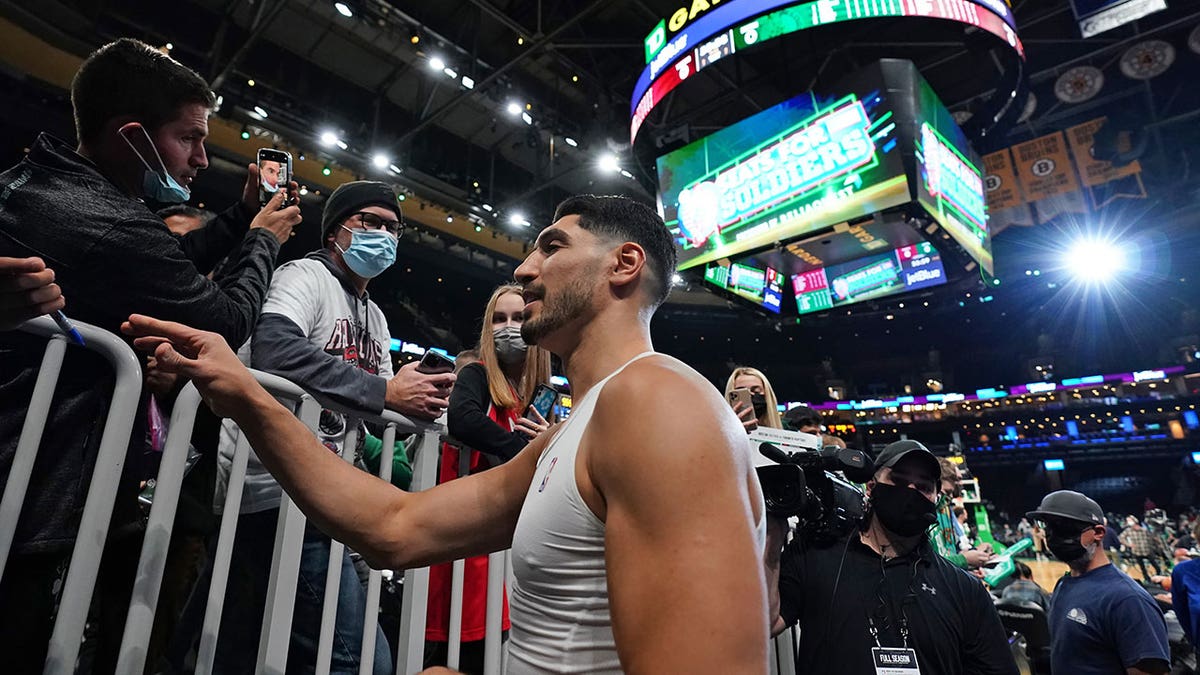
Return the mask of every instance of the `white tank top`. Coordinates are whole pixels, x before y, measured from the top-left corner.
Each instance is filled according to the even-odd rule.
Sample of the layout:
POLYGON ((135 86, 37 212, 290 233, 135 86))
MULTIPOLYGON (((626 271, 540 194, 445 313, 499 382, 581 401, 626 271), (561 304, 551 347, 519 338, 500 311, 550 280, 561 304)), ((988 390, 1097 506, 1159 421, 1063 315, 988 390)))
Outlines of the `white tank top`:
POLYGON ((510 594, 511 630, 508 653, 507 675, 550 673, 622 673, 611 627, 605 560, 605 525, 591 510, 581 496, 575 478, 575 464, 579 445, 604 385, 631 363, 655 352, 641 353, 596 384, 575 406, 557 436, 540 457, 514 532, 512 551, 514 581, 510 594))

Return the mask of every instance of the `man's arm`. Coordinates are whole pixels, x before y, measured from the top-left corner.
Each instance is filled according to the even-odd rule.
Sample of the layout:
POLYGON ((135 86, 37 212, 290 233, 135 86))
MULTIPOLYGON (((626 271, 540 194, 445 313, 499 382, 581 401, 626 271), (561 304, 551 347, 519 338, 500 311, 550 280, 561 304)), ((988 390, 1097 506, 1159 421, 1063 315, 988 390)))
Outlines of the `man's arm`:
POLYGON ((1193 619, 1190 608, 1189 599, 1190 591, 1186 574, 1190 567, 1199 564, 1191 561, 1177 564, 1172 573, 1171 592, 1172 606, 1189 643, 1196 645, 1196 636, 1193 632, 1193 619))
POLYGON ((195 265, 201 274, 208 274, 230 251, 247 232, 254 213, 249 211, 239 202, 217 215, 203 227, 191 231, 179 238, 179 243, 185 254, 195 265))
POLYGON ((417 493, 406 493, 331 454, 299 420, 259 386, 220 336, 173 323, 135 315, 121 328, 141 351, 152 351, 163 369, 190 377, 213 412, 234 419, 265 466, 305 513, 323 531, 357 550, 376 568, 404 569, 500 550, 511 545, 513 531, 539 455, 553 434, 544 434, 515 459, 495 469, 417 493))
POLYGON ((757 539, 754 525, 762 507, 748 457, 744 429, 712 386, 698 377, 657 359, 635 363, 605 386, 583 441, 587 471, 605 506, 607 579, 614 635, 623 670, 630 672, 731 673, 765 673, 768 632, 762 542, 757 539))
POLYGON ((1140 675, 1145 674, 1158 675, 1169 671, 1170 649, 1167 636, 1165 620, 1161 611, 1155 601, 1144 592, 1124 598, 1116 603, 1110 613, 1113 619, 1112 634, 1116 636, 1116 647, 1121 661, 1129 675, 1140 675))

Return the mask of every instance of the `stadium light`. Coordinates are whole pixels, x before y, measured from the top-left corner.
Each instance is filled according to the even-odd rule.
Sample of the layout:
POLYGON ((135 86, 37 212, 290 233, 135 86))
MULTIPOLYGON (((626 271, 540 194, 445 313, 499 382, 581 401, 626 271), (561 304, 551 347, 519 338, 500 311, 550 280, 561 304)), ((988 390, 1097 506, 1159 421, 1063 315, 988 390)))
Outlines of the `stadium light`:
POLYGON ((1065 254, 1064 264, 1069 273, 1077 280, 1087 283, 1105 283, 1124 270, 1126 260, 1125 249, 1114 241, 1092 238, 1078 240, 1069 246, 1065 254))
POLYGON ((443 71, 446 67, 446 63, 439 57, 435 56, 431 57, 428 63, 430 69, 436 71, 443 71))
POLYGON ((599 158, 598 163, 600 170, 606 173, 618 173, 621 169, 618 159, 613 153, 606 153, 599 158))
POLYGON ((372 162, 375 167, 379 169, 386 169, 390 163, 390 158, 380 152, 379 154, 373 155, 372 162))
POLYGON ((330 131, 321 132, 320 141, 324 146, 331 147, 338 144, 339 140, 336 134, 330 131))
POLYGON ((523 227, 528 227, 530 223, 521 212, 514 212, 509 217, 510 224, 523 227))
POLYGON ((336 10, 343 16, 347 18, 351 18, 354 15, 351 9, 345 2, 335 2, 334 5, 336 10))
POLYGON ((509 102, 506 107, 506 111, 509 115, 514 116, 518 116, 523 112, 522 107, 518 103, 514 102, 509 102))

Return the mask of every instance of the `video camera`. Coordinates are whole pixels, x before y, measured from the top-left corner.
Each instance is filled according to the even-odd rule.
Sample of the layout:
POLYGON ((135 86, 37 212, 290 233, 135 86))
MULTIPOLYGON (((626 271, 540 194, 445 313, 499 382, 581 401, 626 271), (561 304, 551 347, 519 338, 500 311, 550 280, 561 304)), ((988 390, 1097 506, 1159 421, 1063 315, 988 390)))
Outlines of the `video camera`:
POLYGON ((759 453, 776 463, 756 467, 769 516, 785 518, 798 517, 800 522, 797 535, 808 539, 833 540, 858 523, 864 515, 864 493, 849 481, 864 483, 873 477, 873 468, 869 457, 861 450, 831 446, 816 450, 788 452, 771 443, 763 442, 758 445, 759 453), (835 475, 839 470, 848 480, 835 475))

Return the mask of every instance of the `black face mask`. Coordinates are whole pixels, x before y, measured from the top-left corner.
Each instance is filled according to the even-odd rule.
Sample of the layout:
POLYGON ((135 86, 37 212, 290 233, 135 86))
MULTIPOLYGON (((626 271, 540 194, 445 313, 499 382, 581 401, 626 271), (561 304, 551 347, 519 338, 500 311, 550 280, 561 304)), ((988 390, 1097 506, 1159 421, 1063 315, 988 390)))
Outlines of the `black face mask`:
POLYGON ((752 393, 751 396, 751 402, 756 418, 761 418, 767 411, 767 402, 764 394, 752 393))
POLYGON ((1059 560, 1073 567, 1086 566, 1091 560, 1097 548, 1095 542, 1088 547, 1083 546, 1080 542, 1080 530, 1073 533, 1046 529, 1046 544, 1052 554, 1059 560))
POLYGON ((877 482, 873 487, 870 498, 873 511, 883 526, 890 532, 903 537, 912 537, 922 534, 936 521, 936 504, 927 499, 915 489, 877 482))

